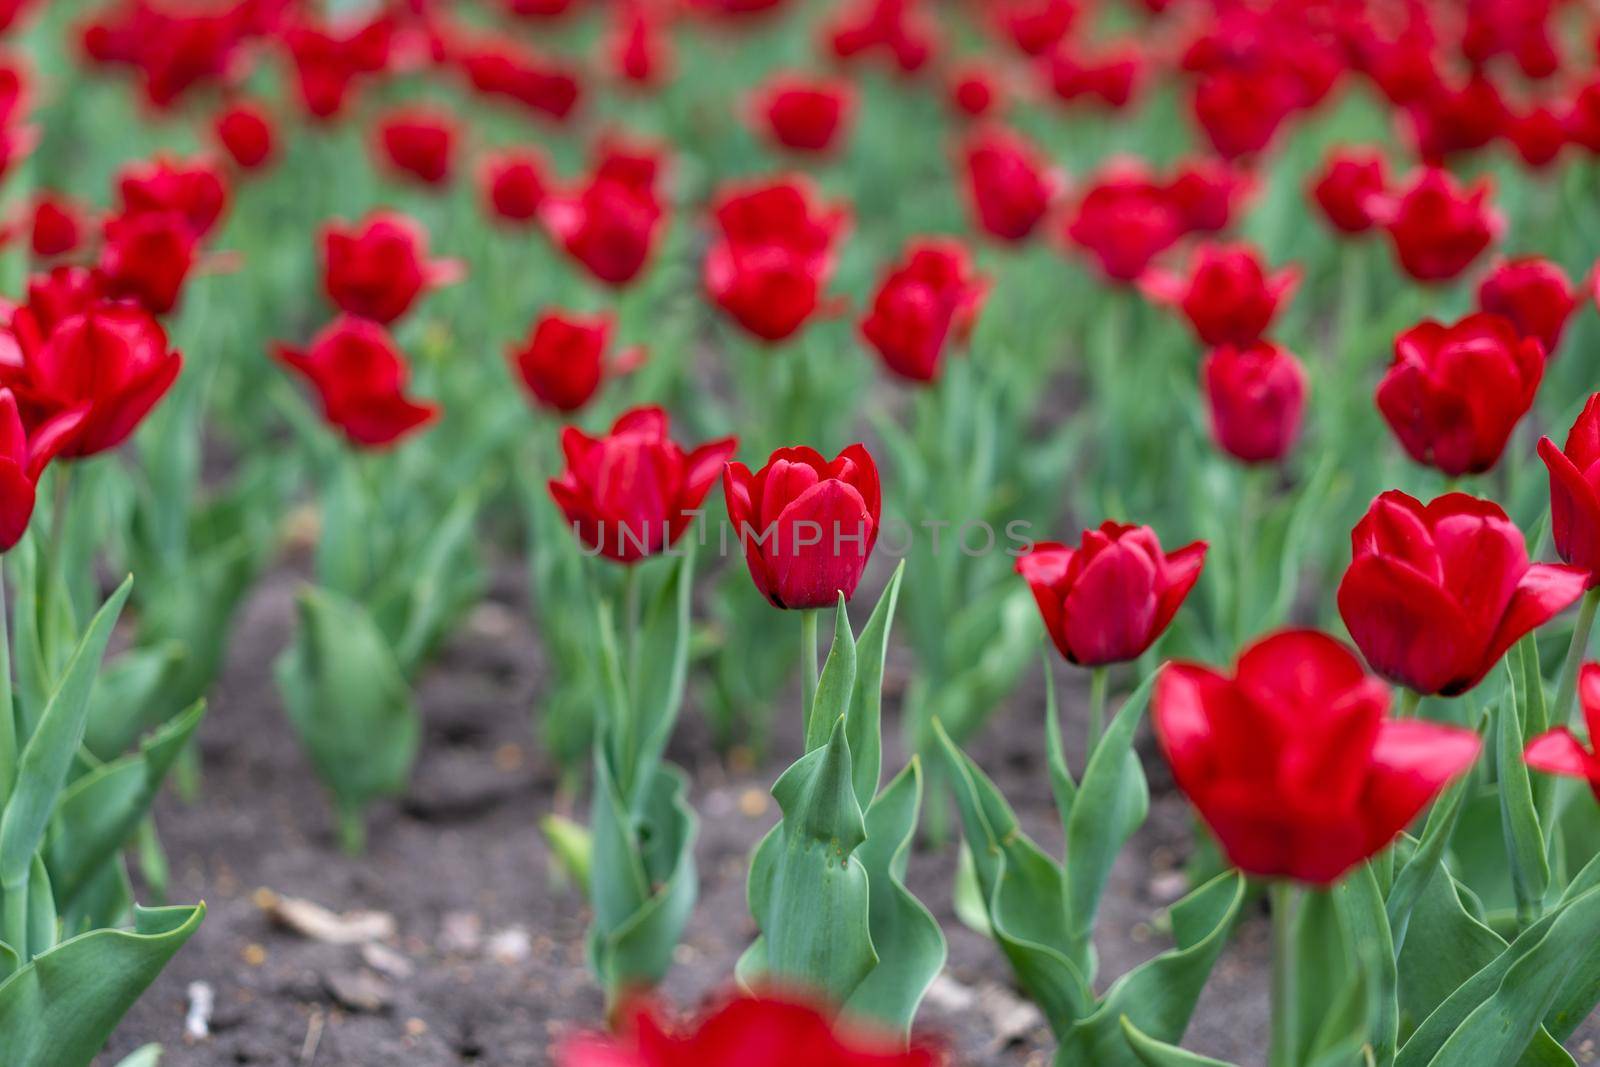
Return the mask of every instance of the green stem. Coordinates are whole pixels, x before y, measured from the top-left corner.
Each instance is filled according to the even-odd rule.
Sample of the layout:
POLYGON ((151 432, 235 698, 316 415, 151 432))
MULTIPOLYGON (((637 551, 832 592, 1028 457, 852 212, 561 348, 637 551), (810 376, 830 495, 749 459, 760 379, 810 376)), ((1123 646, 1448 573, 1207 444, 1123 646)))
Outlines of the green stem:
POLYGON ((638 679, 639 635, 642 617, 640 580, 638 572, 639 564, 624 566, 622 605, 625 644, 623 650, 626 659, 628 674, 624 681, 631 692, 638 679))
POLYGON ((367 831, 363 812, 357 806, 341 804, 337 808, 337 830, 340 846, 347 855, 354 857, 365 854, 367 831))
POLYGON ((1402 719, 1416 718, 1423 695, 1419 692, 1409 688, 1401 688, 1396 717, 1402 719))
POLYGON ((1238 533, 1235 544, 1234 616, 1234 635, 1236 647, 1242 648, 1248 636, 1249 620, 1248 606, 1253 597, 1253 533, 1257 520, 1259 490, 1257 472, 1252 468, 1246 467, 1241 470, 1238 533))
POLYGON ((811 734, 810 724, 818 683, 818 624, 819 608, 801 611, 801 667, 803 728, 808 739, 811 734))
POLYGON ((1567 725, 1575 702, 1578 676, 1587 651, 1597 610, 1600 605, 1600 588, 1588 590, 1581 602, 1580 609, 1556 693, 1556 701, 1549 720, 1551 726, 1567 725))
POLYGON ((1109 672, 1107 667, 1099 666, 1091 669, 1090 684, 1088 750, 1089 757, 1096 750, 1104 733, 1105 715, 1109 672))
POLYGON ((21 740, 17 735, 13 698, 9 640, 9 626, 2 555, 0 555, 0 811, 6 806, 16 779, 18 757, 21 747, 21 740))
POLYGON ((1296 1067, 1298 1056, 1296 1046, 1297 1021, 1296 950, 1294 935, 1294 921, 1297 902, 1297 889, 1290 880, 1278 880, 1269 887, 1272 928, 1271 1038, 1269 1067, 1296 1067))

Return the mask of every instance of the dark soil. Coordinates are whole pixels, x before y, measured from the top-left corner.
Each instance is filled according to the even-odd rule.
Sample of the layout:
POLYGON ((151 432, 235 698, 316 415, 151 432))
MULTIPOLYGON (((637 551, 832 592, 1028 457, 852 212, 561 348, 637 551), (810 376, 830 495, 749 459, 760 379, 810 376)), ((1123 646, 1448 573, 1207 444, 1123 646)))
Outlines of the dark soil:
MULTIPOLYGON (((201 738, 205 778, 198 804, 163 799, 158 814, 177 900, 208 902, 207 921, 114 1035, 105 1064, 152 1040, 165 1045, 168 1066, 431 1067, 473 1063, 512 1067, 551 1063, 550 1045, 563 1034, 598 1025, 603 1007, 583 960, 584 902, 555 872, 537 824, 555 802, 557 772, 534 750, 531 716, 539 701, 540 652, 523 607, 519 569, 510 568, 419 685, 428 732, 411 791, 401 802, 374 811, 368 855, 350 860, 334 844, 323 795, 280 710, 270 668, 291 627, 295 575, 281 571, 262 584, 245 607, 201 738), (382 975, 355 947, 322 944, 275 926, 261 907, 262 889, 340 910, 367 909, 391 913, 399 933, 386 945, 410 965, 382 975), (186 990, 197 981, 215 990, 212 1037, 185 1044, 186 990)), ((663 993, 674 1005, 690 1006, 728 985, 735 960, 754 934, 743 898, 746 856, 777 814, 765 791, 774 773, 732 774, 708 755, 709 745, 686 745, 700 820, 700 904, 663 993)), ((1190 835, 1188 809, 1156 771, 1150 820, 1119 861, 1102 907, 1097 943, 1105 982, 1166 947, 1150 921, 1182 886, 1175 874, 1190 835)), ((1263 1062, 1267 1016, 1266 923, 1253 913, 1215 969, 1185 1045, 1248 1067, 1263 1062)), ((1041 700, 1035 678, 971 749, 1014 804, 1024 824, 1047 848, 1058 849, 1060 836, 1041 758, 1041 700)), ((949 979, 986 1000, 1008 1000, 1008 969, 990 941, 961 925, 951 908, 952 850, 917 857, 909 884, 939 917, 950 940, 949 979)), ((1048 1037, 1037 1025, 1012 1038, 998 1037, 993 1016, 956 996, 929 1002, 920 1023, 953 1047, 960 1065, 1048 1065, 1048 1037)), ((1082 707, 1081 679, 1061 674, 1070 738, 1072 713, 1082 707)))

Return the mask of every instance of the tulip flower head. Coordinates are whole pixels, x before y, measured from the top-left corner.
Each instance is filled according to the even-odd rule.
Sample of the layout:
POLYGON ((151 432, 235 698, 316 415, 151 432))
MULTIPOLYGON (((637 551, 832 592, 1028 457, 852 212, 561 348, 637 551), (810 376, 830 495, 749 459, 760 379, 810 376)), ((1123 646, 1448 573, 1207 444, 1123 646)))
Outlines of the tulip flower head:
POLYGON ((1287 631, 1264 638, 1242 652, 1232 677, 1194 663, 1173 663, 1162 669, 1153 698, 1155 732, 1178 784, 1202 816, 1231 863, 1253 877, 1289 879, 1317 886, 1331 885, 1357 865, 1383 851, 1453 779, 1469 770, 1482 745, 1475 731, 1421 720, 1389 718, 1390 691, 1364 671, 1359 660, 1340 642, 1314 631, 1287 631))
POLYGON ((1524 759, 1528 766, 1543 773, 1586 781, 1596 798, 1600 802, 1600 752, 1595 748, 1600 738, 1600 663, 1587 663, 1582 667, 1578 682, 1578 695, 1590 740, 1588 748, 1565 724, 1558 726, 1532 739, 1525 748, 1524 759))
POLYGON ((1544 351, 1539 339, 1521 336, 1509 319, 1479 312, 1448 326, 1429 320, 1401 333, 1394 342, 1394 360, 1374 394, 1379 411, 1413 461, 1437 468, 1451 477, 1488 471, 1497 463, 1515 426, 1532 405, 1544 371, 1544 351))
POLYGON ((909 381, 928 382, 937 379, 947 340, 963 341, 968 337, 989 290, 986 281, 974 273, 965 247, 949 239, 926 239, 909 244, 902 262, 892 267, 884 277, 870 311, 861 324, 861 333, 891 371, 909 381))
POLYGON ((387 448, 435 421, 440 412, 436 405, 411 399, 406 393, 410 372, 405 357, 382 326, 369 320, 343 316, 322 330, 306 351, 278 344, 275 354, 279 361, 301 374, 318 394, 325 419, 353 445, 362 448, 387 448))
POLYGON ((1219 448, 1245 464, 1274 463, 1283 460, 1298 438, 1305 404, 1307 388, 1305 371, 1293 354, 1270 342, 1263 341, 1247 346, 1225 345, 1209 352, 1201 367, 1201 381, 1209 412, 1211 432, 1219 448))
MULTIPOLYGON (((538 404, 562 413, 572 413, 584 407, 598 390, 607 371, 606 358, 614 321, 611 316, 586 317, 553 311, 540 316, 527 342, 507 352, 512 367, 531 396, 538 404)), ((615 357, 612 364, 617 370, 626 370, 638 365, 643 357, 642 349, 631 349, 615 357)))
POLYGON ((452 173, 458 135, 454 119, 445 113, 422 107, 408 107, 394 110, 383 117, 378 124, 376 135, 381 160, 393 174, 427 186, 439 186, 447 182, 452 173))
POLYGON ((10 389, 0 387, 0 552, 10 551, 26 532, 35 506, 37 482, 48 464, 80 430, 90 411, 90 405, 84 404, 52 416, 31 435, 26 431, 16 397, 10 389))
POLYGON ((1480 310, 1508 319, 1521 335, 1538 339, 1547 358, 1553 356, 1559 344, 1566 325, 1578 302, 1571 281, 1556 263, 1537 257, 1527 257, 1499 263, 1482 281, 1477 292, 1480 310))
POLYGON ((1192 233, 1214 233, 1227 229, 1241 205, 1254 187, 1255 181, 1247 171, 1216 158, 1198 158, 1181 164, 1164 187, 1166 196, 1179 215, 1183 230, 1192 233))
POLYGON ((736 438, 716 439, 687 452, 669 437, 669 415, 659 407, 640 407, 623 414, 607 434, 597 439, 570 425, 563 430, 561 441, 567 467, 560 477, 549 481, 549 491, 581 542, 592 551, 618 563, 633 564, 666 550, 682 536, 737 445, 736 438))
POLYGON ((1496 504, 1461 493, 1448 493, 1425 505, 1404 493, 1389 490, 1378 497, 1352 532, 1352 561, 1337 590, 1338 609, 1353 640, 1375 672, 1420 694, 1454 696, 1476 687, 1512 645, 1580 598, 1589 575, 1577 567, 1530 562, 1522 533, 1496 504))
POLYGON ((197 239, 188 220, 178 212, 141 212, 114 216, 104 222, 98 268, 103 289, 110 296, 135 302, 154 315, 166 315, 176 307, 197 257, 197 239))
POLYGON ((1195 255, 1185 278, 1152 267, 1138 278, 1141 291, 1156 301, 1175 305, 1181 309, 1201 343, 1208 346, 1228 345, 1249 346, 1260 340, 1282 307, 1288 303, 1299 281, 1299 270, 1292 267, 1269 274, 1256 250, 1246 245, 1205 245, 1195 255))
POLYGON ((229 192, 224 176, 211 165, 202 162, 180 163, 165 159, 132 164, 122 171, 118 179, 122 217, 175 214, 181 217, 196 241, 201 240, 210 234, 221 220, 228 206, 229 192))
POLYGON ((496 217, 511 223, 526 224, 536 221, 547 191, 544 159, 533 152, 516 151, 490 157, 484 164, 481 177, 485 200, 496 217))
POLYGON ((1372 212, 1375 205, 1386 192, 1387 178, 1383 156, 1375 150, 1336 150, 1330 154, 1311 187, 1311 195, 1323 216, 1333 229, 1342 234, 1355 235, 1369 231, 1378 223, 1372 212))
POLYGON ((228 107, 216 117, 213 123, 213 133, 217 142, 240 169, 248 171, 258 170, 270 163, 274 155, 277 137, 272 120, 262 107, 248 102, 236 102, 228 107))
POLYGON ((1170 248, 1183 234, 1185 221, 1165 189, 1134 165, 1118 165, 1091 183, 1079 199, 1065 231, 1069 240, 1090 256, 1105 277, 1113 282, 1132 283, 1142 276, 1156 256, 1170 248))
POLYGON ((999 129, 979 131, 967 141, 963 150, 967 196, 976 220, 984 232, 1000 241, 1019 242, 1031 235, 1045 216, 1057 191, 1057 182, 1037 150, 1017 134, 999 129))
POLYGON ((1423 169, 1397 196, 1375 203, 1375 216, 1387 230, 1401 268, 1420 282, 1445 282, 1458 276, 1498 237, 1504 226, 1503 218, 1487 203, 1492 189, 1487 179, 1463 190, 1448 172, 1433 167, 1423 169))
POLYGON ((781 75, 758 90, 751 101, 752 113, 759 129, 777 145, 795 152, 820 154, 835 149, 851 117, 855 104, 853 87, 845 81, 810 79, 795 75, 781 75))
POLYGON ((549 192, 541 199, 539 217, 555 241, 596 279, 617 288, 631 282, 646 265, 666 213, 656 191, 662 162, 651 152, 614 144, 602 147, 591 176, 579 187, 549 192))
POLYGON ((1208 545, 1201 540, 1166 554, 1151 528, 1107 522, 1083 533, 1078 548, 1042 541, 1017 560, 1016 569, 1033 592, 1047 632, 1064 658, 1079 666, 1094 667, 1137 659, 1164 633, 1201 574, 1208 545))
POLYGON ((728 513, 742 545, 751 576, 759 592, 779 609, 814 609, 835 605, 839 596, 852 597, 877 539, 881 515, 881 490, 875 460, 861 444, 846 447, 832 462, 808 447, 783 448, 772 453, 767 464, 754 474, 743 463, 728 462, 723 477, 728 513))
POLYGON ((428 234, 418 222, 404 215, 379 211, 353 227, 334 221, 322 229, 323 283, 329 299, 343 312, 387 326, 403 316, 425 291, 455 281, 462 273, 459 262, 428 260, 428 234))
POLYGON ((83 242, 88 225, 83 207, 57 194, 44 192, 34 200, 24 223, 32 253, 37 259, 50 259, 67 255, 77 250, 83 242))
POLYGON ((1558 555, 1563 561, 1589 572, 1589 587, 1600 586, 1600 393, 1591 395, 1569 432, 1564 448, 1558 448, 1548 436, 1538 443, 1538 452, 1549 472, 1553 542, 1558 555))

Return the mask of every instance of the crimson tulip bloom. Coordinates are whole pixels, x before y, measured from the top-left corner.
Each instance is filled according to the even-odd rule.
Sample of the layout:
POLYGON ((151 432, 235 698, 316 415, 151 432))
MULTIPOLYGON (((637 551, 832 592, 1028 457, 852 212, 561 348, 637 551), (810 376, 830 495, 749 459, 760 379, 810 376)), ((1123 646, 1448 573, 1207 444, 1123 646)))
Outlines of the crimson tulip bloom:
POLYGON ((966 340, 988 294, 988 283, 974 273, 967 250, 955 240, 934 238, 915 241, 908 245, 903 261, 890 269, 883 279, 869 314, 861 322, 861 333, 891 371, 909 381, 928 382, 937 379, 947 339, 966 340))
POLYGON ((440 413, 436 404, 414 401, 405 394, 410 372, 404 356, 381 325, 365 319, 342 317, 325 327, 314 339, 308 351, 277 344, 274 354, 279 361, 301 374, 319 395, 325 419, 355 446, 365 448, 385 448, 433 422, 440 413))
POLYGON ((90 409, 87 403, 54 416, 30 434, 26 431, 16 397, 10 389, 0 387, 0 552, 8 551, 18 543, 26 532, 36 503, 36 485, 46 466, 71 440, 81 429, 90 409))
POLYGON ((1387 189, 1387 177, 1383 157, 1379 151, 1367 149, 1335 149, 1328 157, 1310 189, 1311 195, 1327 221, 1336 231, 1346 234, 1360 234, 1369 230, 1377 223, 1372 211, 1387 189))
POLYGON ((1246 245, 1204 245, 1193 258, 1187 279, 1151 269, 1139 279, 1144 293, 1159 301, 1179 306, 1202 344, 1210 346, 1226 345, 1249 346, 1261 339, 1282 306, 1290 299, 1299 279, 1299 270, 1291 267, 1269 275, 1255 249, 1246 245))
POLYGON ((825 153, 834 148, 848 123, 854 107, 854 93, 850 84, 841 80, 809 79, 796 75, 780 75, 755 92, 751 102, 751 109, 758 125, 771 140, 781 147, 803 153, 825 153))
POLYGON ((1541 438, 1537 450, 1549 471, 1553 541, 1561 560, 1588 571, 1590 587, 1600 585, 1600 392, 1591 396, 1569 432, 1564 449, 1558 449, 1549 437, 1541 438))
POLYGON ((574 112, 582 96, 582 87, 575 72, 501 39, 457 50, 456 59, 477 92, 507 99, 538 115, 560 122, 567 120, 574 112))
POLYGON ((1305 370, 1293 354, 1270 342, 1263 341, 1243 347, 1226 345, 1209 352, 1201 367, 1201 382, 1208 405, 1212 435, 1219 448, 1244 463, 1271 463, 1283 460, 1299 436, 1307 389, 1305 370))
POLYGON ((561 442, 566 459, 566 471, 548 483, 550 493, 584 546, 613 561, 630 565, 662 552, 676 542, 689 525, 738 443, 732 436, 709 442, 687 452, 669 437, 669 416, 659 407, 639 407, 622 414, 605 437, 593 438, 571 425, 563 430, 561 442))
POLYGON ((1504 225, 1502 217, 1488 204, 1492 184, 1486 179, 1464 190, 1448 172, 1432 167, 1423 169, 1391 202, 1377 204, 1377 214, 1389 235, 1401 267, 1414 279, 1424 282, 1443 282, 1458 276, 1496 239, 1504 225))
POLYGON ((792 336, 819 309, 835 263, 835 244, 850 219, 845 207, 819 204, 813 187, 801 178, 781 178, 773 181, 734 185, 724 190, 712 208, 718 232, 705 263, 704 278, 709 296, 742 327, 761 341, 776 342, 792 336))
POLYGON ((723 482, 728 512, 744 550, 751 577, 758 590, 775 608, 804 610, 834 606, 839 596, 852 597, 876 542, 881 516, 881 489, 875 461, 862 444, 849 445, 832 462, 806 446, 774 450, 765 466, 753 474, 743 463, 729 462, 724 469, 723 482))
POLYGON ((963 153, 966 172, 966 193, 977 221, 984 232, 1001 241, 1019 242, 1031 235, 1046 214, 1055 195, 1057 183, 1034 147, 1017 134, 1006 130, 990 129, 978 133, 967 141, 963 153))
POLYGON ((122 215, 175 214, 182 218, 197 241, 211 233, 221 219, 228 205, 228 189, 222 174, 206 163, 180 164, 164 158, 134 164, 122 170, 118 180, 122 215))
POLYGON ((322 230, 324 288, 330 300, 344 312, 388 326, 405 314, 425 291, 458 280, 463 269, 457 261, 429 261, 428 256, 428 234, 421 224, 406 216, 391 212, 376 212, 354 227, 331 221, 322 230))
POLYGON ((1385 850, 1443 789, 1475 763, 1482 744, 1475 731, 1416 719, 1389 718, 1389 689, 1364 672, 1358 659, 1341 643, 1316 631, 1286 631, 1263 638, 1242 652, 1232 677, 1195 663, 1172 663, 1161 670, 1153 698, 1153 721, 1157 739, 1179 785, 1201 815, 1232 864, 1253 877, 1289 879, 1318 886, 1332 885, 1355 866, 1385 850))
MULTIPOLYGON (((586 317, 559 311, 550 311, 540 317, 526 342, 507 351, 510 363, 533 399, 544 406, 563 413, 575 412, 588 403, 600 386, 606 371, 606 356, 615 317, 607 315, 586 317)), ((633 348, 617 355, 612 364, 619 370, 631 369, 642 361, 643 349, 633 348)))
POLYGON ((1043 541, 1017 560, 1016 569, 1032 590, 1048 635, 1065 658, 1078 666, 1095 667, 1137 659, 1164 633, 1201 574, 1208 546, 1201 540, 1166 554, 1151 528, 1106 521, 1097 529, 1083 531, 1078 549, 1043 541))
POLYGON ((1544 371, 1544 352, 1537 338, 1519 337, 1515 326, 1501 316, 1477 313, 1448 326, 1429 320, 1401 333, 1394 342, 1394 361, 1375 391, 1378 408, 1408 454, 1418 463, 1435 467, 1451 477, 1488 471, 1498 460, 1516 424, 1531 407, 1544 371))
POLYGON ((1537 106, 1513 116, 1506 123, 1505 134, 1520 157, 1530 168, 1542 169, 1555 162, 1568 143, 1568 135, 1562 118, 1549 106, 1537 106))
MULTIPOLYGON (((0 386, 14 392, 30 436, 46 440, 58 417, 71 412, 82 416, 66 439, 51 446, 65 458, 83 458, 121 446, 170 388, 182 367, 182 354, 170 349, 166 333, 149 312, 135 305, 108 301, 87 289, 67 291, 51 286, 61 301, 54 307, 25 305, 12 316, 10 344, 0 346, 0 386)), ((57 275, 61 284, 72 285, 73 274, 57 275)))
POLYGON ((545 163, 542 157, 530 151, 514 151, 491 157, 483 166, 482 179, 485 199, 495 216, 509 222, 521 224, 535 222, 546 195, 545 163))
POLYGON ((1096 58, 1086 58, 1074 54, 1065 49, 1057 49, 1046 62, 1046 71, 1052 91, 1063 102, 1072 102, 1090 96, 1108 108, 1116 109, 1126 107, 1132 99, 1141 71, 1141 56, 1137 50, 1125 45, 1096 58))
POLYGON ((175 308, 196 258, 196 239, 189 221, 176 212, 146 212, 112 217, 103 224, 103 239, 98 266, 107 295, 134 301, 155 315, 165 315, 175 308))
POLYGON ((1484 278, 1478 289, 1478 302, 1481 310, 1504 317, 1512 323, 1522 336, 1538 338, 1547 357, 1553 355, 1577 302, 1572 284, 1561 267, 1550 261, 1535 256, 1501 262, 1484 278))
POLYGON ((1166 196, 1180 217, 1182 228, 1188 233, 1214 233, 1226 229, 1232 220, 1239 203, 1248 194, 1254 183, 1249 173, 1222 160, 1202 157, 1182 164, 1165 187, 1166 196))
POLYGON ((454 119, 446 113, 423 107, 402 107, 392 111, 382 118, 377 129, 377 145, 389 169, 398 176, 410 178, 425 185, 436 186, 444 184, 451 176, 458 137, 454 119))
POLYGON ((330 120, 344 111, 357 77, 382 72, 389 64, 395 34, 393 18, 380 14, 370 21, 334 31, 304 19, 295 21, 283 31, 283 39, 294 64, 299 95, 307 113, 316 120, 330 120))
POLYGON ((555 240, 577 262, 600 282, 618 287, 632 281, 646 265, 665 214, 656 190, 662 161, 647 151, 613 145, 603 148, 591 178, 580 188, 547 193, 539 208, 540 219, 555 240))
POLYGON ((939 1067, 943 1057, 925 1045, 899 1052, 896 1042, 841 1030, 828 1013, 811 1004, 766 996, 742 996, 724 1004, 683 1032, 672 1033, 648 1012, 638 1013, 620 1036, 585 1036, 565 1043, 556 1051, 556 1067, 806 1067, 939 1067))
POLYGON ((670 38, 664 24, 664 17, 642 3, 633 2, 617 5, 607 48, 609 63, 619 78, 636 86, 651 87, 661 84, 670 75, 673 62, 670 38))
POLYGON ((1156 256, 1170 247, 1183 235, 1183 219, 1165 190, 1135 166, 1117 166, 1094 181, 1080 198, 1066 230, 1068 238, 1092 257, 1104 275, 1112 281, 1130 283, 1138 279, 1156 256))
POLYGON ((969 118, 981 118, 1000 108, 1003 103, 1003 94, 996 76, 986 69, 979 67, 969 67, 957 72, 952 78, 949 85, 949 100, 958 113, 969 118))
POLYGON ((228 107, 216 117, 213 123, 213 133, 218 143, 239 168, 249 171, 260 169, 270 163, 275 153, 277 137, 272 119, 263 107, 247 102, 236 102, 228 107))
POLYGON ((919 16, 916 0, 857 0, 847 2, 825 29, 827 44, 836 58, 842 61, 849 61, 881 53, 903 74, 912 74, 924 67, 933 56, 936 44, 933 28, 919 16))
POLYGON ((1056 46, 1071 30, 1079 12, 1079 4, 1074 0, 1005 0, 993 6, 994 19, 998 27, 1018 50, 1028 56, 1041 56, 1056 46))
POLYGON ((47 191, 34 200, 27 226, 30 246, 34 256, 41 259, 49 259, 69 254, 78 249, 82 243, 87 224, 83 210, 77 203, 47 191))
POLYGON ((1600 802, 1600 752, 1595 749, 1600 743, 1600 663, 1586 663, 1581 670, 1578 683, 1578 694, 1591 742, 1587 748, 1567 726, 1560 725, 1532 739, 1524 749, 1524 759, 1528 766, 1543 773, 1585 780, 1596 798, 1600 802))
POLYGON ((1559 613, 1582 595, 1588 574, 1574 567, 1529 562, 1522 533, 1496 504, 1460 493, 1447 494, 1426 505, 1399 491, 1381 494, 1352 532, 1352 561, 1338 589, 1338 609, 1352 637, 1374 671, 1421 694, 1458 695, 1475 687, 1515 642, 1559 613))

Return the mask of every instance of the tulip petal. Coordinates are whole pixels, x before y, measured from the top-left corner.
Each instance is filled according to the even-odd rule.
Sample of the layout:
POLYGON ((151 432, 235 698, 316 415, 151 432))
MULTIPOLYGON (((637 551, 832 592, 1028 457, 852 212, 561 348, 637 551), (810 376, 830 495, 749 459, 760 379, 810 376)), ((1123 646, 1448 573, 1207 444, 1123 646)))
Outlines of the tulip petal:
POLYGON ((679 506, 684 510, 689 511, 698 509, 737 448, 737 438, 729 436, 708 442, 691 451, 685 459, 684 484, 679 506))
POLYGON ((776 520, 773 543, 765 552, 775 579, 773 589, 777 602, 787 608, 817 608, 833 605, 841 592, 847 599, 853 594, 867 563, 871 519, 860 493, 853 487, 831 478, 813 486, 785 507, 776 520))
POLYGON ((1569 457, 1555 446, 1550 437, 1542 437, 1538 444, 1538 453, 1549 471, 1552 532, 1557 553, 1567 562, 1584 567, 1591 572, 1590 585, 1600 582, 1600 574, 1595 573, 1600 566, 1600 495, 1569 457))
POLYGON ((1156 562, 1136 545, 1119 540, 1096 552, 1086 563, 1064 598, 1062 629, 1066 644, 1071 648, 1073 661, 1085 667, 1136 659, 1153 641, 1159 606, 1158 572, 1156 562))
POLYGON ((1369 852, 1375 852, 1388 845, 1450 781, 1467 771, 1477 759, 1483 743, 1475 731, 1416 719, 1385 721, 1372 750, 1372 763, 1362 804, 1362 818, 1367 834, 1369 852))
POLYGON ((1454 695, 1474 687, 1500 659, 1511 645, 1561 612, 1583 595, 1588 576, 1584 571, 1563 565, 1549 564, 1533 564, 1525 572, 1493 636, 1476 676, 1464 685, 1451 691, 1446 695, 1454 695))
POLYGON ((1525 748, 1524 760, 1528 766, 1542 773, 1568 777, 1588 778, 1597 770, 1595 757, 1589 753, 1571 731, 1564 726, 1552 729, 1532 739, 1525 748))
POLYGON ((9 458, 0 458, 0 552, 7 551, 20 541, 27 530, 35 507, 36 493, 34 481, 28 477, 20 464, 9 458))
POLYGON ((1165 584, 1161 591, 1151 641, 1163 634, 1201 575, 1209 544, 1203 541, 1197 541, 1166 555, 1163 577, 1165 584))
POLYGON ((1600 744, 1600 663, 1587 663, 1581 668, 1578 685, 1578 696, 1590 737, 1596 744, 1600 744))
POLYGON ((1375 673, 1422 693, 1437 693, 1471 668, 1471 659, 1481 647, 1481 638, 1468 638, 1461 633, 1460 609, 1448 595, 1410 566, 1377 555, 1357 558, 1346 572, 1337 593, 1338 610, 1355 643, 1375 673))

